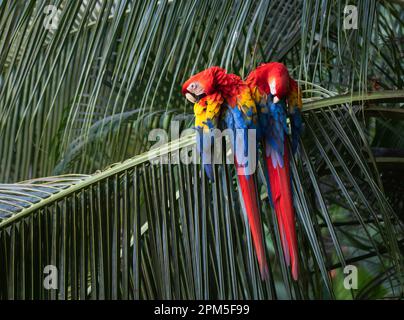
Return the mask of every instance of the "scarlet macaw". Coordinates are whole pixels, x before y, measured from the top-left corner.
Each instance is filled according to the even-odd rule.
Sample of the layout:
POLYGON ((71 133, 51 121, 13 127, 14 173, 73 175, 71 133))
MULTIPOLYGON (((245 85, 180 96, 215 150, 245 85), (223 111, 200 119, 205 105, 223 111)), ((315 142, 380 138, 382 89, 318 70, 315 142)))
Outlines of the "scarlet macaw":
POLYGON ((290 77, 287 68, 281 63, 274 62, 263 64, 249 74, 246 81, 250 88, 253 97, 258 106, 259 123, 263 140, 265 161, 267 168, 267 175, 269 182, 268 195, 277 217, 282 246, 287 265, 291 267, 293 279, 298 280, 298 257, 295 224, 295 214, 293 206, 290 171, 289 156, 286 139, 289 132, 288 123, 288 112, 291 120, 292 150, 296 152, 302 127, 300 113, 302 103, 299 89, 297 83, 290 77), (285 109, 288 104, 289 110, 285 109))
MULTIPOLYGON (((224 69, 217 67, 211 67, 187 79, 182 88, 182 94, 194 104, 195 126, 198 131, 207 133, 211 130, 221 125, 233 131, 234 137, 232 143, 234 151, 236 168, 240 189, 248 219, 262 279, 268 279, 268 268, 262 236, 261 223, 257 200, 257 193, 253 173, 249 171, 248 166, 254 160, 245 152, 248 148, 247 129, 254 129, 257 121, 256 105, 252 97, 248 86, 243 82, 241 78, 233 74, 227 74, 224 69), (247 165, 237 156, 241 150, 247 158, 247 165), (242 138, 234 132, 242 129, 242 138)), ((204 161, 207 150, 204 144, 207 140, 198 136, 197 145, 204 161)), ((204 164, 208 177, 213 181, 213 173, 211 164, 204 164)))

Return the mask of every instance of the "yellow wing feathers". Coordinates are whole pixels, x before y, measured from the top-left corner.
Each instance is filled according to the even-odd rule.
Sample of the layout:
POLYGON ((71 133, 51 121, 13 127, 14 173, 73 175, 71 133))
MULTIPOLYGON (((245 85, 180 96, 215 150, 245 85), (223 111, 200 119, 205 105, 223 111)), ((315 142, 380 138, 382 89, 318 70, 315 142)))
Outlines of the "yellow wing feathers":
MULTIPOLYGON (((213 126, 216 126, 218 122, 220 116, 221 108, 225 100, 219 95, 215 94, 203 98, 198 102, 194 104, 195 123, 195 127, 199 127, 207 130, 213 126)), ((244 115, 246 120, 253 120, 257 114, 256 104, 251 93, 249 88, 245 86, 236 97, 237 107, 241 110, 244 115)))
POLYGON ((297 107, 300 111, 302 108, 302 97, 301 90, 296 81, 293 80, 290 90, 290 92, 287 99, 288 99, 289 112, 292 112, 294 108, 296 108, 297 107))
POLYGON ((209 129, 208 123, 210 122, 215 125, 216 125, 219 117, 220 111, 221 106, 223 102, 222 98, 215 95, 215 97, 208 96, 202 99, 198 102, 194 104, 195 123, 195 127, 201 127, 199 128, 209 129))
POLYGON ((267 99, 267 95, 259 90, 257 86, 256 86, 251 89, 251 95, 256 104, 265 104, 267 99))
POLYGON ((243 88, 240 93, 237 97, 237 104, 240 109, 246 117, 246 119, 251 120, 251 118, 257 114, 256 104, 251 93, 250 89, 247 87, 243 88))

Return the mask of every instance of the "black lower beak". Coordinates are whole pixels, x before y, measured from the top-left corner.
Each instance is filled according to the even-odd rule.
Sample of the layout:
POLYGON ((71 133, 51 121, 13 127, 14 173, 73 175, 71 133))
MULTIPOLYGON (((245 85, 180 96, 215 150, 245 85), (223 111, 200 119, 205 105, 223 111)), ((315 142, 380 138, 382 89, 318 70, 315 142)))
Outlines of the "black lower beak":
POLYGON ((204 93, 203 94, 197 95, 193 95, 197 102, 198 102, 207 95, 204 93))

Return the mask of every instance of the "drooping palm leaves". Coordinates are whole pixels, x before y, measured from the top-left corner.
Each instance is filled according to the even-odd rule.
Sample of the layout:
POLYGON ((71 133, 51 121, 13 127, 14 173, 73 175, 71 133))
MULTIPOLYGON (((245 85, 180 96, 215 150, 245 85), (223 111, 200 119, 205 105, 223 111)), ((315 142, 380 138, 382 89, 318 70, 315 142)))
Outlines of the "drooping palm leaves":
MULTIPOLYGON (((401 125, 387 116, 399 113, 403 103, 403 92, 376 92, 380 89, 402 89, 403 60, 400 45, 404 32, 402 6, 384 1, 353 1, 359 8, 358 30, 342 30, 344 1, 257 0, 241 1, 100 1, 0 1, 0 182, 7 183, 0 186, 0 248, 1 266, 0 297, 73 298, 356 298, 395 296, 402 294, 403 272, 402 268, 403 234, 398 218, 401 198, 393 186, 402 156, 386 157, 375 153, 393 142, 396 149, 403 148, 400 132, 401 125), (182 120, 183 129, 190 125, 189 110, 178 89, 183 79, 199 69, 216 63, 243 76, 260 62, 283 59, 295 76, 316 84, 302 82, 311 101, 305 104, 306 131, 301 152, 292 165, 302 263, 302 279, 298 285, 292 282, 282 259, 275 221, 267 203, 263 179, 259 180, 265 230, 272 277, 263 285, 259 280, 249 233, 243 218, 231 167, 219 166, 217 184, 209 185, 198 167, 180 164, 152 165, 147 160, 159 157, 156 150, 131 158, 149 149, 148 131, 153 128, 169 128, 171 120, 182 120), (348 291, 341 286, 345 264, 359 266, 360 291, 348 291), (43 289, 43 266, 55 263, 59 268, 59 292, 43 289), (58 28, 53 31, 44 27, 46 5, 55 5, 60 11, 58 28), (76 174, 17 183, 22 180, 68 173, 76 174), (104 167, 128 159, 108 169, 104 167), (362 94, 352 95, 352 90, 358 90, 362 94)), ((188 136, 174 143, 174 149, 162 146, 163 155, 193 145, 194 137, 188 136)))
MULTIPOLYGON (((2 84, 0 96, 1 132, 5 139, 0 142, 1 154, 8 154, 1 159, 1 181, 13 181, 51 174, 53 166, 59 161, 70 144, 79 136, 88 137, 92 124, 101 119, 135 109, 144 110, 138 115, 162 108, 185 107, 178 90, 180 82, 191 73, 208 64, 219 64, 240 69, 243 65, 250 66, 254 61, 266 59, 267 52, 260 52, 262 44, 258 41, 258 33, 262 31, 264 38, 277 34, 267 25, 269 9, 273 13, 285 14, 282 3, 263 1, 126 1, 104 1, 94 0, 81 2, 61 1, 53 3, 38 1, 3 2, 1 6, 2 14, 1 24, 6 26, 2 35, 2 84), (49 4, 54 5, 62 11, 56 31, 44 28, 44 7, 49 4), (33 142, 29 148, 22 143, 27 139, 33 142), (59 139, 50 139, 62 129, 59 139)), ((285 31, 282 39, 272 39, 269 51, 280 50, 297 42, 298 12, 288 20, 295 27, 285 31)), ((290 0, 283 3, 292 6, 299 2, 290 0)), ((85 169, 90 172, 98 168, 91 166, 85 169)), ((126 159, 124 155, 114 161, 126 159)))
MULTIPOLYGON (((396 21, 400 11, 389 4, 376 4, 374 0, 359 8, 359 30, 341 30, 343 1, 319 1, 314 3, 296 0, 274 1, 133 1, 55 1, 3 1, 1 5, 1 71, 0 100, 2 141, 0 141, 2 181, 15 181, 52 174, 53 167, 61 160, 69 145, 79 137, 87 139, 92 125, 100 119, 136 109, 147 111, 164 108, 184 108, 185 104, 178 91, 179 86, 184 78, 207 65, 218 64, 243 75, 261 62, 273 59, 284 59, 296 74, 326 87, 341 89, 362 89, 367 68, 370 43, 377 48, 379 39, 386 41, 384 52, 372 50, 371 62, 378 66, 370 69, 369 74, 388 65, 391 73, 403 68, 394 45, 398 40, 392 39, 392 35, 400 35, 404 26, 396 21), (60 11, 58 29, 47 29, 44 25, 46 16, 43 9, 48 5, 55 5, 60 11), (378 25, 367 19, 375 16, 376 11, 378 25), (352 50, 358 51, 352 64, 352 50), (32 147, 23 144, 26 139, 32 142, 32 147), (364 26, 376 26, 370 32, 364 26)), ((121 161, 132 154, 123 150, 122 157, 113 160, 121 161)), ((88 173, 99 168, 92 166, 84 166, 88 173)), ((391 88, 391 76, 387 78, 386 88, 391 88)), ((395 86, 401 77, 397 74, 393 81, 395 86)))
MULTIPOLYGON (((225 165, 216 168, 216 183, 210 185, 198 165, 173 164, 175 157, 168 157, 168 164, 152 163, 194 146, 194 135, 188 136, 90 176, 50 178, 44 181, 0 186, 0 207, 3 213, 3 220, 0 224, 1 254, 6 263, 1 266, 4 284, 0 294, 4 298, 160 298, 332 298, 340 294, 336 275, 347 264, 355 264, 361 272, 371 275, 362 286, 366 289, 374 277, 382 277, 383 293, 388 296, 398 295, 400 291, 402 228, 379 187, 371 163, 364 163, 360 160, 368 157, 366 143, 359 133, 351 135, 357 121, 354 109, 337 103, 342 98, 334 97, 326 107, 325 100, 308 104, 305 115, 307 130, 300 156, 293 161, 292 170, 299 230, 299 242, 302 265, 301 280, 298 286, 292 281, 279 252, 281 248, 273 214, 269 210, 265 192, 261 198, 271 272, 270 282, 264 284, 260 280, 250 236, 240 205, 231 166, 225 165), (59 290, 55 292, 43 289, 40 266, 55 264, 59 270, 59 290), (147 227, 141 233, 141 226, 147 222, 147 227), (71 186, 64 185, 72 178, 71 186)), ((368 295, 364 289, 353 296, 368 295)))

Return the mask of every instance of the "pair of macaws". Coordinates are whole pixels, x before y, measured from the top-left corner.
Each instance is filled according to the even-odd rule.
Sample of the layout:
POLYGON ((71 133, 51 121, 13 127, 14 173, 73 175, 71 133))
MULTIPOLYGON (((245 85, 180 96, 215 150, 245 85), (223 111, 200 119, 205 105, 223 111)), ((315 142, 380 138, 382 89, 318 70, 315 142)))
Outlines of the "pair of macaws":
POLYGON ((300 112, 302 105, 299 87, 296 82, 290 77, 287 69, 282 63, 273 62, 263 64, 249 74, 245 81, 236 75, 228 73, 220 67, 211 67, 193 76, 185 82, 182 88, 182 93, 190 102, 194 103, 195 127, 199 131, 197 144, 206 173, 210 179, 214 179, 212 164, 207 159, 211 152, 211 143, 207 143, 206 138, 211 139, 208 133, 217 128, 229 129, 235 132, 232 140, 232 144, 240 189, 251 232, 262 279, 268 279, 268 268, 263 241, 261 220, 260 218, 254 174, 249 168, 254 160, 248 152, 248 129, 255 129, 257 145, 262 146, 267 172, 266 172, 269 200, 276 213, 284 256, 287 264, 291 269, 293 279, 298 280, 298 262, 297 243, 295 225, 295 215, 293 206, 287 137, 291 136, 292 151, 297 149, 302 126, 300 112))

